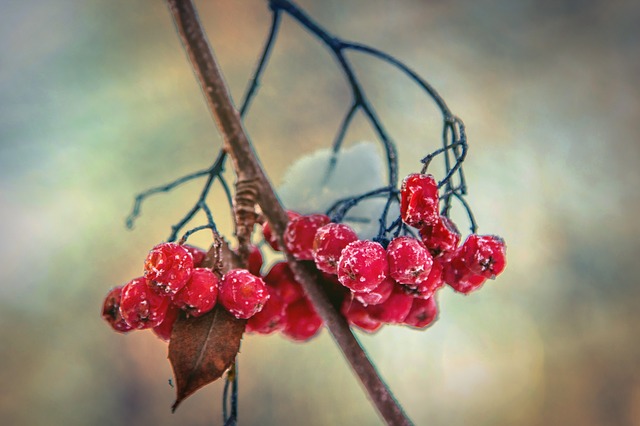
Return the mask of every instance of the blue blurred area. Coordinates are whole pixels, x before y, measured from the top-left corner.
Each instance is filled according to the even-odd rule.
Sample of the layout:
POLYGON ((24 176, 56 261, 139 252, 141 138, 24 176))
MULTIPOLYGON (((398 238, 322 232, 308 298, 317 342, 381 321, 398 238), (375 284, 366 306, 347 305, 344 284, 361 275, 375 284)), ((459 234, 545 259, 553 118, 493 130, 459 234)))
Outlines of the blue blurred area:
MULTIPOLYGON (((425 333, 392 326, 361 340, 416 425, 536 425, 541 424, 640 425, 640 346, 637 333, 640 265, 639 191, 640 69, 640 5, 625 1, 418 1, 304 1, 300 4, 323 24, 345 38, 373 45, 402 59, 432 83, 467 125, 471 149, 465 165, 472 205, 482 233, 502 234, 508 243, 509 266, 503 276, 468 297, 442 291, 439 321, 425 333)), ((191 206, 199 190, 197 182, 147 201, 133 233, 123 227, 135 193, 209 165, 221 143, 163 3, 156 1, 3 1, 0 25, 0 257, 0 416, 5 425, 211 424, 220 422, 221 383, 214 384, 185 402, 175 415, 169 413, 174 391, 166 382, 171 376, 165 345, 148 332, 117 336, 100 320, 99 307, 108 289, 141 274, 145 252, 168 235, 171 227, 191 206)), ((277 337, 249 336, 244 339, 240 361, 240 424, 379 424, 378 419, 326 331, 318 338, 301 346, 277 337)), ((286 18, 272 60, 246 124, 271 180, 279 184, 287 166, 301 156, 330 145, 350 101, 345 84, 329 53, 286 18)), ((419 159, 439 144, 439 116, 426 97, 392 68, 355 53, 352 58, 367 92, 399 148, 401 175, 419 169, 419 159)), ((239 100, 268 30, 269 14, 264 0, 199 2, 201 15, 235 98, 239 100)), ((227 236, 232 233, 222 192, 216 190, 212 207, 227 236)), ((374 137, 361 116, 347 136, 347 144, 374 137)), ((454 212, 454 219, 464 224, 464 213, 454 212)), ((202 235, 193 242, 208 244, 202 235)))

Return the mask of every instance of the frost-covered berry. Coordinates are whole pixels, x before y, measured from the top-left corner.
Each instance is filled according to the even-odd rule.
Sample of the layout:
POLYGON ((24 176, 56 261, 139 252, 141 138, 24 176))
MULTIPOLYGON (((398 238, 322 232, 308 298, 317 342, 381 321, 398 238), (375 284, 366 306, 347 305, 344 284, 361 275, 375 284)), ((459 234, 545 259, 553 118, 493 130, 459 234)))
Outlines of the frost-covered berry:
POLYGON ((154 247, 149 253, 144 264, 145 278, 148 280, 150 288, 159 295, 174 296, 188 281, 194 267, 194 260, 192 255, 187 249, 180 245, 173 243, 163 243, 154 247))
POLYGON ((271 293, 271 289, 279 295, 283 299, 284 303, 289 304, 298 300, 304 296, 304 291, 299 283, 295 279, 293 273, 289 267, 288 263, 283 261, 274 264, 267 275, 263 278, 271 293))
POLYGON ((121 299, 121 295, 123 286, 119 286, 110 290, 103 303, 102 312, 102 317, 116 332, 125 333, 133 329, 122 317, 119 310, 121 299))
POLYGON ((456 250, 460 242, 461 235, 457 227, 453 221, 444 216, 440 216, 438 222, 433 225, 423 226, 419 232, 423 242, 434 258, 441 256, 445 257, 456 250))
POLYGON ((372 318, 370 313, 363 304, 356 299, 352 300, 350 298, 346 298, 343 303, 341 310, 342 314, 347 320, 349 324, 356 326, 367 332, 372 333, 378 330, 382 326, 382 322, 376 319, 372 318))
POLYGON ((410 311, 413 303, 414 298, 410 295, 406 294, 399 284, 394 287, 392 294, 386 301, 380 304, 366 307, 371 316, 371 317, 382 322, 389 323, 402 323, 405 319, 410 311))
POLYGON ((313 245, 313 258, 318 269, 326 273, 333 274, 337 274, 337 265, 343 249, 350 243, 358 240, 356 233, 352 228, 345 224, 329 223, 319 228, 315 235, 313 245))
POLYGON ((506 265, 506 246, 504 240, 498 236, 490 235, 484 235, 470 234, 460 249, 460 255, 464 262, 471 272, 482 276, 486 278, 494 278, 503 271, 506 265))
POLYGON ((170 303, 170 298, 158 295, 150 289, 144 276, 132 280, 123 287, 121 297, 120 307, 119 307, 122 318, 134 329, 143 329, 156 327, 163 321, 170 303))
POLYGON ((266 285, 262 279, 251 274, 248 270, 242 269, 232 269, 223 276, 219 289, 218 299, 225 308, 238 319, 245 319, 249 318, 260 311, 269 298, 269 292, 266 285))
POLYGON ((483 275, 475 274, 467 267, 465 260, 460 255, 460 250, 459 248, 455 255, 450 260, 450 261, 443 264, 443 280, 457 292, 467 294, 481 287, 487 279, 483 275))
POLYGON ((153 332, 156 336, 165 341, 169 341, 170 339, 174 323, 175 323, 178 317, 180 310, 177 306, 170 305, 166 313, 164 320, 157 326, 152 329, 153 332))
POLYGON ((309 340, 317 334, 321 328, 323 324, 322 318, 318 315, 310 302, 306 298, 302 298, 287 307, 285 313, 285 325, 282 331, 283 334, 293 340, 301 342, 309 340))
POLYGON ((206 256, 206 251, 200 248, 193 246, 185 244, 181 246, 186 249, 192 255, 193 259, 194 267, 200 267, 206 256))
POLYGON ((186 312, 189 316, 198 317, 213 309, 217 300, 219 280, 211 270, 206 268, 195 268, 192 273, 190 278, 186 285, 173 297, 173 304, 186 312))
POLYGON ((427 299, 421 299, 417 298, 413 300, 412 306, 407 316, 404 321, 404 324, 418 328, 424 328, 431 324, 436 318, 438 313, 438 309, 434 296, 427 299))
POLYGON ((343 250, 338 263, 338 278, 341 284, 349 288, 354 291, 363 292, 370 291, 377 286, 387 277, 388 265, 386 251, 379 243, 367 240, 359 240, 348 244, 343 250))
POLYGON ((353 297, 360 302, 365 306, 372 305, 376 305, 384 302, 388 299, 391 294, 396 283, 392 278, 388 277, 379 284, 379 285, 368 292, 354 292, 353 297))
POLYGON ((281 297, 276 293, 270 293, 270 296, 260 312, 258 312, 248 319, 246 329, 246 331, 262 334, 269 334, 283 328, 285 323, 285 311, 287 306, 281 297))
POLYGON ((417 285, 428 278, 433 263, 433 259, 426 247, 418 240, 409 236, 403 236, 395 238, 391 241, 387 248, 387 257, 389 265, 389 273, 392 278, 399 283, 411 286, 417 285))
POLYGON ((409 225, 418 228, 428 225, 432 225, 436 223, 439 217, 438 206, 439 197, 437 183, 432 175, 415 173, 407 176, 403 181, 401 188, 401 217, 404 222, 409 225))
MULTIPOLYGON (((263 235, 266 242, 271 246, 273 250, 278 251, 282 251, 282 249, 278 243, 276 237, 273 233, 271 226, 267 221, 263 225, 263 235)), ((291 221, 296 218, 302 215, 291 210, 289 210, 286 212, 288 216, 288 220, 291 221)))
POLYGON ((322 214, 311 214, 297 217, 289 221, 286 228, 283 236, 287 251, 291 253, 297 260, 313 260, 313 247, 315 235, 317 230, 330 222, 329 216, 322 214))
POLYGON ((432 297, 436 291, 444 286, 443 275, 443 268, 442 263, 437 259, 435 258, 429 275, 427 279, 419 284, 415 288, 410 289, 409 293, 418 298, 425 299, 432 297))

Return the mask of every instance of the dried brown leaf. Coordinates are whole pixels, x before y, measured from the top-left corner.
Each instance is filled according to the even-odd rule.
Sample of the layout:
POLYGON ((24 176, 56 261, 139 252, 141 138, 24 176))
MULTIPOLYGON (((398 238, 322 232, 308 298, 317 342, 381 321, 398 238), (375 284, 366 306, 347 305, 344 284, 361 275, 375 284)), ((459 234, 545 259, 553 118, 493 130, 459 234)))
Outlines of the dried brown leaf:
POLYGON ((174 325, 169 346, 169 357, 174 373, 177 392, 177 398, 172 407, 172 412, 186 398, 202 387, 220 378, 234 361, 239 349, 242 336, 247 320, 239 320, 218 305, 210 312, 198 318, 179 317, 174 325))

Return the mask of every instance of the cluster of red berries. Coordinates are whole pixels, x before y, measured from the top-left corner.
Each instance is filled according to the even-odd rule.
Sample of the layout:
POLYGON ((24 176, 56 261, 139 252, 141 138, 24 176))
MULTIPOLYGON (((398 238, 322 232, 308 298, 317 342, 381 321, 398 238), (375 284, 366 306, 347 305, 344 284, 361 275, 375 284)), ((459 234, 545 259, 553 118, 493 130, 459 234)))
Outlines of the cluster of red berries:
MULTIPOLYGON (((503 240, 497 236, 471 234, 460 246, 461 234, 451 220, 439 214, 439 199, 437 183, 432 175, 412 174, 404 179, 401 190, 401 218, 404 223, 418 230, 419 238, 400 236, 390 241, 386 248, 376 241, 359 240, 353 229, 343 223, 330 223, 330 218, 323 214, 302 215, 289 211, 289 221, 284 236, 285 249, 300 261, 313 261, 324 277, 323 282, 332 301, 338 300, 338 306, 349 323, 369 332, 377 331, 383 324, 403 324, 418 328, 424 328, 433 322, 437 315, 436 292, 447 283, 456 291, 466 294, 480 287, 489 278, 493 279, 504 270, 506 246, 503 240)), ((264 279, 273 297, 267 302, 264 310, 249 320, 247 330, 261 333, 270 333, 279 329, 286 335, 296 340, 307 340, 316 334, 323 324, 284 261, 275 265, 264 279)), ((264 238, 275 251, 282 251, 267 222, 263 229, 264 238)))
MULTIPOLYGON (((472 234, 460 245, 461 235, 454 223, 439 213, 438 185, 432 175, 412 174, 404 179, 401 189, 401 219, 406 225, 417 229, 418 238, 408 235, 395 237, 385 247, 377 241, 360 240, 353 229, 343 223, 332 223, 326 214, 301 215, 289 210, 289 221, 284 234, 285 249, 300 261, 313 261, 321 277, 320 281, 333 304, 344 316, 350 324, 372 333, 385 324, 402 324, 418 328, 428 327, 437 316, 436 292, 447 284, 456 291, 466 294, 479 288, 486 280, 495 278, 505 267, 505 242, 498 236, 472 234)), ((263 277, 260 273, 263 261, 259 247, 251 246, 248 270, 232 269, 220 279, 210 269, 197 267, 204 261, 205 252, 192 246, 164 243, 155 247, 147 256, 144 276, 112 290, 104 301, 103 316, 117 332, 125 332, 134 329, 152 328, 163 339, 168 340, 180 308, 188 315, 197 317, 211 310, 217 301, 237 318, 247 319, 247 331, 264 334, 280 331, 293 341, 306 341, 316 335, 324 324, 286 262, 276 262, 263 277)), ((264 240, 276 251, 283 251, 272 232, 269 223, 263 225, 264 240)))
MULTIPOLYGON (((211 269, 198 267, 204 261, 206 253, 199 248, 171 243, 162 243, 153 248, 149 253, 144 263, 144 276, 133 279, 123 286, 116 287, 109 292, 103 304, 102 316, 116 331, 124 333, 136 329, 152 329, 162 339, 169 340, 173 326, 181 309, 189 316, 198 317, 210 311, 219 302, 225 309, 238 318, 247 319, 259 312, 269 299, 269 290, 261 278, 244 269, 234 269, 229 271, 220 278, 211 269)), ((262 262, 260 256, 258 270, 262 262)))

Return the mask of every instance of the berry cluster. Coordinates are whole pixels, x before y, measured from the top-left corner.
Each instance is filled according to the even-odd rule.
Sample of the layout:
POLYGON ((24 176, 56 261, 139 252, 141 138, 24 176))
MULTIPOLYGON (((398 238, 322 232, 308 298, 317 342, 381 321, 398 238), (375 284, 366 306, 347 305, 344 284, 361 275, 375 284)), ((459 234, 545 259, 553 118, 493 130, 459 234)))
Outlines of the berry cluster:
POLYGON ((261 269, 262 259, 259 251, 253 250, 249 258, 249 270, 241 269, 230 270, 220 278, 211 269, 199 267, 205 259, 205 252, 199 248, 171 243, 163 243, 154 247, 149 253, 144 263, 144 275, 111 290, 104 301, 102 315, 115 331, 124 333, 136 329, 151 329, 162 339, 169 340, 173 326, 181 309, 190 317, 198 317, 210 311, 219 302, 223 307, 237 318, 244 319, 250 318, 262 310, 270 297, 269 291, 263 280, 250 272, 261 269))
MULTIPOLYGON (((422 329, 433 322, 437 315, 436 292, 447 283, 456 291, 466 294, 479 288, 489 278, 493 279, 504 269, 506 248, 503 240, 498 236, 472 234, 460 245, 461 235, 454 223, 438 211, 439 199, 437 183, 432 175, 412 174, 404 179, 401 190, 401 218, 404 224, 417 229, 418 239, 410 234, 396 237, 384 247, 380 242, 359 239, 354 230, 344 224, 331 222, 328 216, 321 214, 302 215, 288 211, 289 221, 284 236, 285 249, 300 261, 312 260, 323 277, 326 292, 350 324, 373 333, 384 324, 402 324, 422 329)), ((248 331, 267 334, 279 330, 294 340, 307 340, 317 333, 322 324, 285 261, 274 265, 264 278, 272 296, 262 311, 248 321, 248 331)), ((262 229, 265 239, 275 251, 282 251, 267 222, 262 229)))

